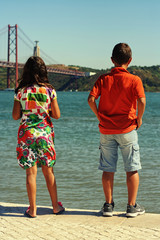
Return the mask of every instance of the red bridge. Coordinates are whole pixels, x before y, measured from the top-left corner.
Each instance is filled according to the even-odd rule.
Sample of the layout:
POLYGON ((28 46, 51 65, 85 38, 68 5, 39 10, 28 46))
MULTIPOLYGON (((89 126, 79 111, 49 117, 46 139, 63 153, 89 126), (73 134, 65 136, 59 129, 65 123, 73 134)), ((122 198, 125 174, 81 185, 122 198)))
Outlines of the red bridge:
MULTIPOLYGON (((34 49, 34 53, 35 56, 39 56, 39 54, 40 50, 38 45, 37 44, 38 41, 34 41, 36 42, 36 46, 34 46, 34 42, 28 37, 18 25, 12 26, 8 25, 8 27, 4 27, 3 29, 0 29, 0 36, 4 35, 7 31, 8 33, 8 50, 7 59, 5 62, 4 60, 0 60, 0 67, 5 68, 7 68, 7 88, 10 88, 10 82, 14 81, 16 88, 18 84, 17 82, 18 78, 18 70, 19 68, 23 68, 24 64, 25 63, 19 63, 18 60, 18 39, 21 39, 22 42, 31 49, 32 49, 32 53, 33 53, 33 47, 34 49), (18 33, 18 28, 23 36, 22 38, 18 33), (11 62, 11 57, 15 59, 15 63, 13 59, 11 62)), ((81 71, 65 69, 61 69, 52 67, 47 67, 47 71, 52 73, 69 75, 81 77, 88 76, 88 73, 81 72, 81 71)), ((56 61, 50 57, 44 52, 41 49, 42 57, 45 61, 49 59, 50 63, 52 63, 48 65, 53 65, 53 61, 54 63, 56 61)), ((34 54, 28 55, 30 56, 34 54)), ((0 58, 1 59, 1 55, 0 58)))

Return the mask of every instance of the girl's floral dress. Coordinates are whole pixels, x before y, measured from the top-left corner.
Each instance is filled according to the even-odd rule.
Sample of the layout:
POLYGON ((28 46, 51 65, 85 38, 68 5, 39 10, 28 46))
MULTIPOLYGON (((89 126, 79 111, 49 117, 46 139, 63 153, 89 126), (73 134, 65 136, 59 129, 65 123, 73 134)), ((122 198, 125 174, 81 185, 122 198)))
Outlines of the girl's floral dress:
POLYGON ((54 147, 54 132, 53 125, 50 118, 49 114, 49 110, 51 110, 51 101, 57 98, 55 90, 47 87, 41 87, 37 85, 33 85, 33 86, 19 90, 17 94, 15 95, 14 100, 19 101, 21 105, 22 111, 22 117, 19 128, 18 133, 18 139, 16 151, 17 151, 17 156, 18 162, 21 167, 25 169, 29 168, 35 165, 40 166, 45 165, 51 168, 55 164, 56 158, 56 153, 54 147))

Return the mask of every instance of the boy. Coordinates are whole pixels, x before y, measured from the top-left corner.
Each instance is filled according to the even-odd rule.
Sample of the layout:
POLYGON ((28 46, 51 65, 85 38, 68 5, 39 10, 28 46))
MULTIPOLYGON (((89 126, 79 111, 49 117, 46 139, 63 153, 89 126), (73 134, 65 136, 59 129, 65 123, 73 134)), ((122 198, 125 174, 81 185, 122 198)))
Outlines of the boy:
POLYGON ((121 150, 122 156, 123 156, 124 166, 126 172, 128 195, 128 201, 126 215, 128 217, 134 217, 145 212, 144 208, 139 206, 136 201, 139 183, 139 176, 137 171, 141 168, 139 149, 137 131, 136 131, 142 124, 142 118, 145 108, 146 103, 144 90, 141 79, 137 76, 131 74, 126 70, 132 59, 132 53, 130 47, 124 43, 119 43, 114 47, 111 59, 115 67, 113 68, 109 74, 105 74, 99 77, 89 95, 88 102, 91 109, 99 120, 100 142, 100 162, 99 169, 103 171, 102 177, 102 181, 105 198, 106 201, 102 209, 103 216, 112 216, 114 207, 113 196, 113 191, 114 173, 116 172, 116 168, 118 157, 118 146, 121 150), (95 100, 99 98, 100 97, 99 105, 98 108, 95 100), (136 107, 138 111, 136 115, 136 107))

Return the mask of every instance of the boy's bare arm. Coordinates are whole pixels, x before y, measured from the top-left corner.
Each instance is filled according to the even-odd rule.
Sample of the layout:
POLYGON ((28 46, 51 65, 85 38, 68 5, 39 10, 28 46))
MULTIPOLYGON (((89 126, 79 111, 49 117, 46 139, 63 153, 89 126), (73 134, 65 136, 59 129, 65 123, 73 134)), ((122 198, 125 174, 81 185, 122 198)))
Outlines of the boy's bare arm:
POLYGON ((88 103, 91 109, 96 116, 99 121, 100 121, 100 119, 98 113, 97 105, 95 101, 95 97, 91 95, 89 95, 88 99, 88 103))
POLYGON ((136 100, 138 101, 138 107, 137 122, 137 129, 141 127, 140 126, 142 125, 142 118, 144 113, 146 102, 146 98, 140 98, 136 100))

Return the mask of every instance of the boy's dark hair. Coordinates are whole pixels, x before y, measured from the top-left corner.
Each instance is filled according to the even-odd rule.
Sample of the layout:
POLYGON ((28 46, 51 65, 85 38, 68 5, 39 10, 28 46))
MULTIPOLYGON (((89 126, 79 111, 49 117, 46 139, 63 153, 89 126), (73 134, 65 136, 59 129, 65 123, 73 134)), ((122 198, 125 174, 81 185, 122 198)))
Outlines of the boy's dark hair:
POLYGON ((126 64, 132 56, 132 52, 131 49, 128 44, 124 43, 120 43, 114 46, 116 47, 113 48, 112 55, 112 59, 118 64, 123 65, 121 64, 126 64))

